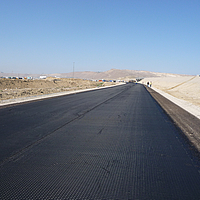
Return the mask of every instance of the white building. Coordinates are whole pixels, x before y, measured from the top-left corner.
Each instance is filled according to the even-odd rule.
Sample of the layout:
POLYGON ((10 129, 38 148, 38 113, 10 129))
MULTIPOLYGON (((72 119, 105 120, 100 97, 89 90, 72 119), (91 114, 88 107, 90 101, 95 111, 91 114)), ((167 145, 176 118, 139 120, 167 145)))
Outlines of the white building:
POLYGON ((47 77, 48 76, 42 75, 41 74, 40 79, 46 79, 47 77))

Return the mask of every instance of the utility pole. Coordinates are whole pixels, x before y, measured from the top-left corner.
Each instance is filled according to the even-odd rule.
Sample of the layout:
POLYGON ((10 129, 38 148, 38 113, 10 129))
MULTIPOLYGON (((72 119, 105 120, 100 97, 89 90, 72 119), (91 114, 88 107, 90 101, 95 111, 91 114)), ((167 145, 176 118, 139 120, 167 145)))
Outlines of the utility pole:
POLYGON ((74 79, 74 74, 75 62, 73 62, 73 77, 74 79))

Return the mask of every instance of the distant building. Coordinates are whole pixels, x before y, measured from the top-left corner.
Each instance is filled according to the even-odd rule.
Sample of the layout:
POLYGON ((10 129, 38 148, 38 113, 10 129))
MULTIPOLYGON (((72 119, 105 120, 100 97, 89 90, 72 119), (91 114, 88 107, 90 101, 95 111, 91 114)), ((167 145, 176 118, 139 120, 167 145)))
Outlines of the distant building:
POLYGON ((41 74, 40 79, 46 79, 48 77, 43 75, 42 75, 41 74))

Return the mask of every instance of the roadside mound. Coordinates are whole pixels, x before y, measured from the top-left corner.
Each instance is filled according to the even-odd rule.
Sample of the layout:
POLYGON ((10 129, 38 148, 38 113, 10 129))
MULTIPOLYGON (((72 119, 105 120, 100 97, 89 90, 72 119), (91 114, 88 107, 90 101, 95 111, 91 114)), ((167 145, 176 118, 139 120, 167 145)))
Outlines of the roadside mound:
POLYGON ((179 99, 182 99, 191 103, 195 105, 200 106, 200 77, 198 76, 185 76, 183 77, 158 77, 146 78, 141 81, 143 84, 147 84, 147 82, 152 82, 152 87, 163 91, 164 92, 169 94, 179 99))

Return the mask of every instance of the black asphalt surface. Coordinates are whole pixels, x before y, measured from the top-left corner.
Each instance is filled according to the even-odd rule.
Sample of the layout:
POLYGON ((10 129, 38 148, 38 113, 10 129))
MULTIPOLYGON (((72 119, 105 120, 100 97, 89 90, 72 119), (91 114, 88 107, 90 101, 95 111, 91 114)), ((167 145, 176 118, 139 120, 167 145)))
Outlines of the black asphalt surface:
POLYGON ((159 104, 163 109, 171 118, 174 123, 180 128, 183 133, 183 136, 185 136, 192 147, 196 149, 196 151, 200 152, 200 119, 196 117, 187 111, 183 109, 169 100, 170 99, 167 99, 160 94, 156 92, 149 87, 145 86, 148 91, 151 95, 159 104))
POLYGON ((171 119, 162 109, 148 92, 142 84, 127 84, 116 87, 70 95, 8 107, 0 109, 0 199, 171 199, 200 199, 200 162, 184 138, 179 128, 175 126, 171 119))

